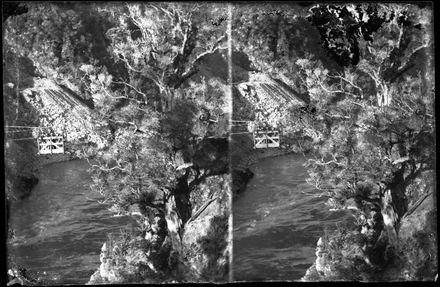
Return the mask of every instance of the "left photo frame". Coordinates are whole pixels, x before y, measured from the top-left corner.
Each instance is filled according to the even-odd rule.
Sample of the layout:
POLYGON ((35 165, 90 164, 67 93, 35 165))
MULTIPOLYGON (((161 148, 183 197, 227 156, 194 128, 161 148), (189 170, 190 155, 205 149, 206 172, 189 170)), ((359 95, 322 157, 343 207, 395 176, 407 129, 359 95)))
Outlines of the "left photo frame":
POLYGON ((3 104, 4 114, 8 284, 37 285, 134 284, 196 282, 226 282, 231 280, 231 205, 228 138, 231 113, 231 71, 228 67, 230 54, 230 23, 227 4, 197 3, 101 3, 3 2, 3 104))

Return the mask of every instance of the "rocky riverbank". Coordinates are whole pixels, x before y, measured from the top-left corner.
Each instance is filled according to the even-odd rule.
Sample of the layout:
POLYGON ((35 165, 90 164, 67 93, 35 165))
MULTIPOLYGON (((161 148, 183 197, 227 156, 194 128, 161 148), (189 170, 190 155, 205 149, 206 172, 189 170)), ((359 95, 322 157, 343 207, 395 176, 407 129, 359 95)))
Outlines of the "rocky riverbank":
POLYGON ((250 168, 254 164, 263 159, 266 158, 281 156, 293 153, 293 151, 287 149, 277 148, 272 148, 270 149, 263 149, 259 150, 257 149, 253 150, 243 158, 240 164, 232 168, 233 190, 233 194, 234 196, 242 192, 246 189, 247 183, 251 180, 254 175, 250 168))
POLYGON ((6 185, 6 194, 13 200, 22 199, 30 195, 31 191, 38 182, 39 172, 44 166, 54 163, 72 160, 78 158, 74 153, 70 153, 47 155, 38 155, 37 150, 33 144, 18 145, 13 142, 9 142, 6 152, 8 154, 14 151, 15 155, 7 156, 7 167, 5 175, 6 185))
MULTIPOLYGON (((102 246, 100 258, 101 263, 99 269, 92 275, 88 284, 144 283, 207 282, 226 282, 229 268, 229 246, 228 230, 229 208, 229 188, 230 176, 226 174, 208 177, 194 189, 190 197, 192 217, 181 226, 179 234, 173 234, 170 230, 158 247, 156 245, 160 231, 164 227, 158 216, 150 227, 150 231, 133 235, 126 234, 117 238, 109 240, 102 246)), ((139 219, 147 224, 148 219, 144 213, 139 219)), ((167 229, 173 229, 169 225, 167 229)))
POLYGON ((265 158, 280 156, 294 152, 291 148, 284 147, 278 148, 254 149, 252 139, 247 135, 238 134, 232 136, 230 144, 231 162, 232 184, 232 192, 234 196, 244 191, 249 180, 253 177, 253 172, 248 168, 252 165, 265 158))

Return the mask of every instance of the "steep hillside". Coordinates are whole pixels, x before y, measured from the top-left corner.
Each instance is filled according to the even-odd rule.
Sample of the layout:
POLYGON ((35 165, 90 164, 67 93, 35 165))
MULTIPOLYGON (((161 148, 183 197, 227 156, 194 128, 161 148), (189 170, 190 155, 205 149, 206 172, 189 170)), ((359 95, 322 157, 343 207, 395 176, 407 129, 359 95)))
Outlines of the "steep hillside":
MULTIPOLYGON (((257 125, 266 125, 271 127, 275 127, 279 126, 280 119, 286 115, 287 109, 293 106, 301 107, 307 104, 306 98, 295 91, 295 87, 291 87, 278 79, 274 79, 264 73, 250 72, 249 75, 249 79, 245 82, 240 83, 236 85, 240 94, 253 108, 255 112, 255 121, 257 125)), ((237 111, 237 115, 238 113, 243 119, 243 115, 237 111)))
POLYGON ((23 91, 24 97, 27 101, 38 114, 39 122, 39 126, 51 128, 54 133, 64 135, 69 145, 74 144, 83 144, 87 143, 102 144, 101 139, 93 132, 92 119, 93 107, 72 91, 65 87, 60 86, 51 80, 38 78, 34 82, 34 86, 23 91))

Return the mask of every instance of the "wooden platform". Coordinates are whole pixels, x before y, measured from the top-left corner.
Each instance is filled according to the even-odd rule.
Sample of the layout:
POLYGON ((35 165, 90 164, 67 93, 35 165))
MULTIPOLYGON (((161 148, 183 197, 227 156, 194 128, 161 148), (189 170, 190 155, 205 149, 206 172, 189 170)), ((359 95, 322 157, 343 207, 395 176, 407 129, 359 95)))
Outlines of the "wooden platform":
POLYGON ((64 153, 64 140, 62 136, 50 136, 48 137, 42 137, 37 139, 38 149, 38 154, 42 155, 43 154, 57 154, 64 153))
POLYGON ((275 130, 267 130, 263 131, 259 130, 255 130, 257 131, 254 131, 254 147, 257 148, 275 148, 280 147, 280 136, 279 131, 275 130))
POLYGON ((237 120, 232 120, 231 131, 231 135, 247 134, 253 138, 254 148, 275 148, 280 147, 280 131, 273 129, 256 129, 255 123, 251 121, 237 120))

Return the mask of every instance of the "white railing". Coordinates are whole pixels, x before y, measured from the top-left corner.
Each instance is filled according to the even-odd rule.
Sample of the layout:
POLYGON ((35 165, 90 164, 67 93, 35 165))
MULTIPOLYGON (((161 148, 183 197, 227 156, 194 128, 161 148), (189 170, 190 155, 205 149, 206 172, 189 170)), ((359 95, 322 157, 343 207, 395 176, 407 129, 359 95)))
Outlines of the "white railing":
POLYGON ((44 137, 40 138, 37 140, 38 146, 38 154, 53 154, 64 153, 64 140, 62 136, 54 136, 50 137, 44 137))
POLYGON ((254 147, 257 148, 265 148, 280 147, 280 138, 279 131, 272 130, 266 131, 260 131, 256 130, 254 134, 254 147))
MULTIPOLYGON (((233 129, 234 127, 236 128, 244 130, 245 128, 246 132, 238 132, 239 133, 251 133, 254 131, 255 125, 252 121, 238 120, 232 120, 231 122, 233 129)), ((233 132, 233 134, 237 133, 237 132, 233 132)))

